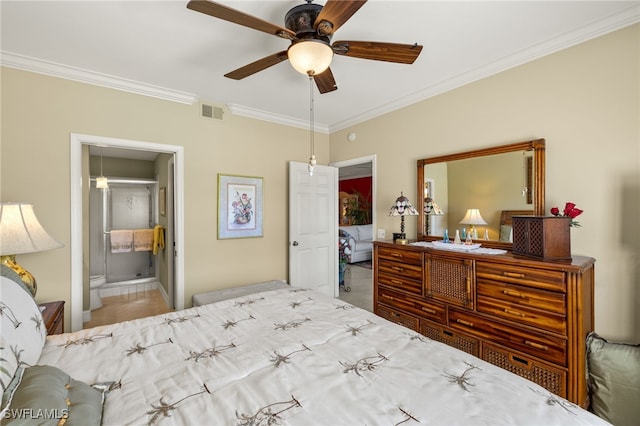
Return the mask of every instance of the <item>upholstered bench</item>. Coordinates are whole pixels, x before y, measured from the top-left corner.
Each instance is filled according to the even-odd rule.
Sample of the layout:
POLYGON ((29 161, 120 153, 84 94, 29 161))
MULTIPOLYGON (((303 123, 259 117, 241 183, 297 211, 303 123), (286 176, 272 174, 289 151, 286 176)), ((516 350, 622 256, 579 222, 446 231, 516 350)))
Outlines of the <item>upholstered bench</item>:
POLYGON ((217 290, 192 295, 192 300, 193 306, 199 306, 246 295, 272 290, 289 287, 289 286, 286 282, 278 280, 272 280, 274 281, 269 281, 232 288, 217 290))

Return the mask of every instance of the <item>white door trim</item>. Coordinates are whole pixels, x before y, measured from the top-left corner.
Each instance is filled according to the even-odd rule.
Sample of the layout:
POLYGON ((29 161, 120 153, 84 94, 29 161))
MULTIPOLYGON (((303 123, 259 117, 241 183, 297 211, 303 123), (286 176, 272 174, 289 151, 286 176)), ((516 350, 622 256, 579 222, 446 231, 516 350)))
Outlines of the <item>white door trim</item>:
POLYGON ((148 142, 81 134, 71 133, 70 138, 71 212, 71 312, 71 331, 81 330, 83 326, 83 238, 82 225, 83 221, 82 194, 83 183, 82 178, 82 145, 101 145, 111 147, 151 151, 174 154, 175 160, 175 189, 174 193, 175 207, 176 247, 174 252, 178 253, 175 259, 175 273, 176 277, 174 291, 176 311, 184 308, 184 168, 184 154, 182 146, 170 145, 148 142))

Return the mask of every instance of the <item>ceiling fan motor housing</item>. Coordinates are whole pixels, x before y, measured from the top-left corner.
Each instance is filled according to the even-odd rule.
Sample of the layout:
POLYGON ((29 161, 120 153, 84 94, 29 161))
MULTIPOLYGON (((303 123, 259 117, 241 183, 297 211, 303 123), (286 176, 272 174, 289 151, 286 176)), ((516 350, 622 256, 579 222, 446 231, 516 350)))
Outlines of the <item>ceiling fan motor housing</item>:
POLYGON ((316 19, 323 7, 322 5, 311 3, 300 5, 289 10, 285 16, 285 27, 294 32, 299 40, 312 39, 322 41, 328 44, 330 43, 331 36, 321 34, 313 27, 316 19))

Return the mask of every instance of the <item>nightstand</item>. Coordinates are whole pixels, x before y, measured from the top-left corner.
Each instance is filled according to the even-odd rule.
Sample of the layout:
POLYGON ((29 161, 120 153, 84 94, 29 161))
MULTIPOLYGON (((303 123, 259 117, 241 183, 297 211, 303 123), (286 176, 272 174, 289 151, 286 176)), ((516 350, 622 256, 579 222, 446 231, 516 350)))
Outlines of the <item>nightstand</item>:
POLYGON ((53 302, 43 303, 39 304, 42 314, 44 324, 47 330, 47 335, 60 334, 64 333, 64 301, 57 301, 53 302))

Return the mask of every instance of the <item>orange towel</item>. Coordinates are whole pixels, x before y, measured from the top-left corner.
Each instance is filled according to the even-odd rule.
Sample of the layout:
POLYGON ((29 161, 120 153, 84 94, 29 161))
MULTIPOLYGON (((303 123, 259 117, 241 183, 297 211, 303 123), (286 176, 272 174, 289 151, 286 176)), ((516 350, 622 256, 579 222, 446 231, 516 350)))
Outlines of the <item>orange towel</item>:
POLYGON ((134 235, 134 251, 151 251, 153 248, 154 229, 138 229, 133 231, 134 235))

